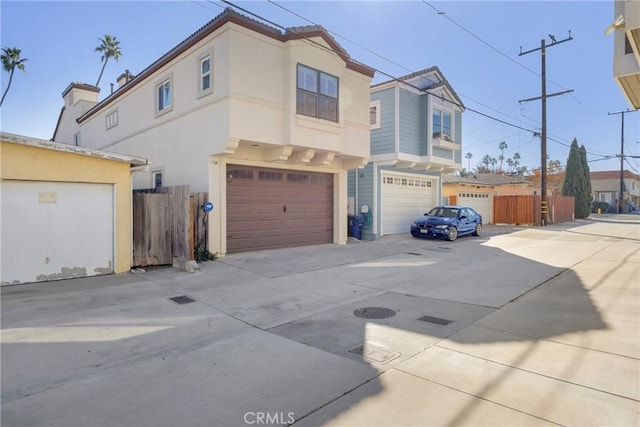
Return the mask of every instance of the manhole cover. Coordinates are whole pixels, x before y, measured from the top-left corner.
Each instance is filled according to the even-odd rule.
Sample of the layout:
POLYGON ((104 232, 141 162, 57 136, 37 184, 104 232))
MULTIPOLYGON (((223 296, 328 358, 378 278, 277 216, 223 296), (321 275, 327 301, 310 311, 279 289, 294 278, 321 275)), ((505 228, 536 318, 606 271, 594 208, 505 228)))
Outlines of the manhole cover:
POLYGON ((451 320, 435 317, 425 315, 417 319, 418 320, 436 324, 443 325, 447 325, 451 323, 453 323, 453 321, 451 320))
POLYGON ((358 317, 368 319, 384 319, 392 317, 396 315, 396 311, 387 308, 379 307, 365 307, 354 310, 353 314, 358 317))
POLYGON ((365 343, 348 350, 348 353, 360 357, 368 362, 387 363, 399 357, 402 354, 382 347, 367 343, 365 343))
POLYGON ((178 296, 170 298, 169 299, 176 303, 181 305, 195 302, 195 299, 193 299, 190 297, 186 295, 180 295, 182 296, 178 296))

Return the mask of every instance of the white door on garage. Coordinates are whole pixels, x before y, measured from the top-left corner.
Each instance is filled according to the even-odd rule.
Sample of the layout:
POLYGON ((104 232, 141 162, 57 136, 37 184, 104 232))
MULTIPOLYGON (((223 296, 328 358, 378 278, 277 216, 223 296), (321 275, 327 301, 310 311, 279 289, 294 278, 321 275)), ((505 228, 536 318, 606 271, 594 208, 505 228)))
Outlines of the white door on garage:
POLYGON ((2 271, 0 280, 3 285, 113 273, 114 249, 114 213, 113 186, 109 184, 98 184, 31 181, 12 181, 6 180, 1 182, 1 231, 2 235, 1 262, 2 271))
POLYGON ((381 194, 382 206, 382 226, 381 235, 409 233, 411 222, 425 213, 437 204, 436 180, 422 175, 383 173, 381 194))
POLYGON ((493 224, 493 197, 491 194, 476 192, 462 192, 458 194, 458 205, 467 206, 472 208, 478 212, 482 216, 484 224, 493 224))

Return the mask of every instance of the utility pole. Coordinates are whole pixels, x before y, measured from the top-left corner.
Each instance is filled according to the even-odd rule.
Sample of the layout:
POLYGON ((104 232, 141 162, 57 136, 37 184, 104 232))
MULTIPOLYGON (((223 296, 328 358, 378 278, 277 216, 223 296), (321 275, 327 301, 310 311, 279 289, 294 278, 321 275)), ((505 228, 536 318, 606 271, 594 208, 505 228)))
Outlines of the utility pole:
POLYGON ((541 51, 541 97, 528 98, 518 101, 520 103, 537 100, 541 100, 542 107, 541 116, 542 127, 541 132, 541 217, 541 225, 545 226, 548 222, 547 181, 547 119, 546 102, 547 98, 573 92, 573 90, 567 90, 551 94, 546 94, 546 48, 572 40, 571 31, 569 31, 568 37, 563 40, 557 41, 553 35, 549 34, 552 43, 547 45, 545 39, 542 39, 540 47, 523 52, 521 46, 519 57, 537 51, 541 51))
POLYGON ((623 205, 624 183, 624 161, 625 157, 624 152, 624 120, 625 114, 636 112, 639 110, 632 111, 628 109, 626 110, 612 113, 608 113, 608 115, 621 115, 621 141, 620 164, 620 182, 618 202, 618 214, 623 213, 623 205))

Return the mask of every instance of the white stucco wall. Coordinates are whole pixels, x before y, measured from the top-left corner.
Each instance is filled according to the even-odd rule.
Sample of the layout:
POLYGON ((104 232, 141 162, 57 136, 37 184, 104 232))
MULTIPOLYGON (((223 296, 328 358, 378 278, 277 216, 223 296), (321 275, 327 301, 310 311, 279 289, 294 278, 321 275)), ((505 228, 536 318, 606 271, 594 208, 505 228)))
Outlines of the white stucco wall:
MULTIPOLYGON (((306 170, 334 174, 334 242, 345 243, 347 237, 346 170, 364 164, 369 156, 369 86, 372 78, 348 68, 343 58, 302 40, 282 41, 233 23, 226 23, 120 96, 112 103, 81 123, 83 142, 92 147, 148 158, 151 164, 147 173, 135 174, 133 188, 151 188, 153 171, 162 170, 164 186, 189 184, 192 191, 208 191, 216 209, 210 215, 210 251, 222 254, 226 251, 225 166, 229 163, 277 168, 306 170), (296 115, 296 87, 298 62, 339 77, 339 123, 296 115), (198 96, 199 66, 202 54, 212 53, 213 92, 204 96, 198 96), (172 78, 173 95, 172 110, 162 115, 156 115, 156 86, 168 77, 172 78), (106 130, 106 114, 118 110, 118 125, 106 130)), ((314 37, 315 41, 330 47, 321 37, 314 37)))

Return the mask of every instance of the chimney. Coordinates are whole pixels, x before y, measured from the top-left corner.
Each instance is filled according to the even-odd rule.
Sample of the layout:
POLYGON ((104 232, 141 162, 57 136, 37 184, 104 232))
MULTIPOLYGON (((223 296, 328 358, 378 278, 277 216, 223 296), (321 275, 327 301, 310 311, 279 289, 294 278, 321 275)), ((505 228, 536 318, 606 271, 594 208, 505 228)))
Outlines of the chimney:
POLYGON ((83 101, 94 105, 98 103, 98 98, 100 90, 98 87, 83 83, 73 82, 63 91, 62 95, 65 102, 65 107, 69 108, 69 107, 73 106, 79 102, 83 101))
POLYGON ((131 74, 131 73, 128 69, 117 78, 118 88, 119 88, 123 87, 126 83, 133 79, 135 76, 131 74))

